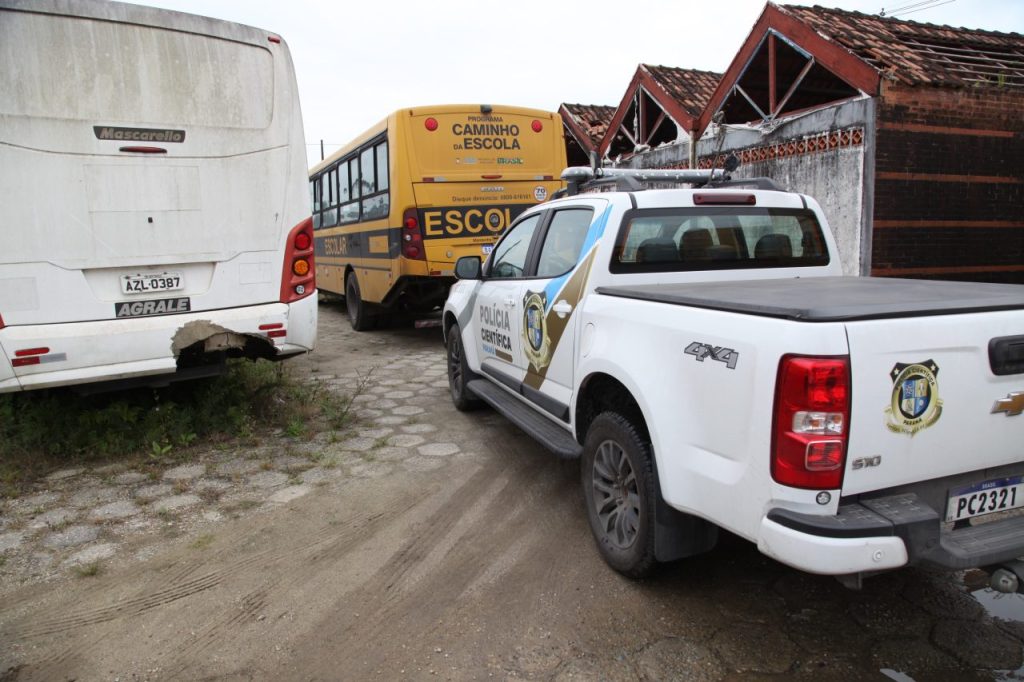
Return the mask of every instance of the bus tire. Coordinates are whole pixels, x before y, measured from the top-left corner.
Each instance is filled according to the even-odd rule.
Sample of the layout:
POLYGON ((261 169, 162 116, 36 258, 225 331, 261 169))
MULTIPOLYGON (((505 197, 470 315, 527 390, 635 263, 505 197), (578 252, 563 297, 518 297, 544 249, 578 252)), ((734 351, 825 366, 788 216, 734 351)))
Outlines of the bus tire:
POLYGON ((347 315, 353 330, 358 331, 367 331, 373 328, 373 320, 368 311, 366 302, 361 298, 361 294, 356 275, 351 272, 346 281, 346 297, 345 295, 347 315))
POLYGON ((647 577, 656 566, 655 549, 655 521, 657 498, 651 448, 632 423, 616 412, 603 412, 595 418, 588 430, 581 459, 581 480, 589 523, 600 554, 613 569, 631 578, 647 577))

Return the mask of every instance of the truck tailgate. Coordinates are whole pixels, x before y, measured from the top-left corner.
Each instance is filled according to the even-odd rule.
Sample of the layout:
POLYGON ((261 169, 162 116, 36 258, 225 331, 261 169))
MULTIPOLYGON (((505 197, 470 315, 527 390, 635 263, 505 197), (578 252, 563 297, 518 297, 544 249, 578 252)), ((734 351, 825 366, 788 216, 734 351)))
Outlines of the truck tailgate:
POLYGON ((1018 365, 1015 373, 997 374, 989 355, 992 339, 1020 337, 1015 340, 1024 344, 1024 310, 855 321, 846 323, 853 379, 848 457, 843 486, 843 495, 868 492, 909 483, 987 469, 1024 460, 1024 394, 1024 375, 1018 365))

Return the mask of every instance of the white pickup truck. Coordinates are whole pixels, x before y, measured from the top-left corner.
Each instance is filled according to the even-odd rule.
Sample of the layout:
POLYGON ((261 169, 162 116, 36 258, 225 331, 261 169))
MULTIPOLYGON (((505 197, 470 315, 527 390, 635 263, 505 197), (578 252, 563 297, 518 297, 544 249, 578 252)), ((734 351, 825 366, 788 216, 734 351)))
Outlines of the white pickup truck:
POLYGON ((636 178, 694 182, 694 172, 638 173, 569 169, 570 196, 531 208, 513 224, 484 263, 477 257, 460 258, 443 317, 451 396, 460 411, 486 402, 558 455, 581 458, 581 479, 587 513, 600 553, 613 568, 629 576, 642 577, 656 564, 712 549, 720 527, 748 539, 769 557, 808 572, 835 575, 853 587, 866 575, 916 563, 953 569, 1006 566, 1002 590, 1018 589, 1024 539, 1024 286, 842 276, 835 244, 818 203, 798 193, 723 183, 688 189, 641 189, 636 178), (589 190, 610 180, 620 184, 614 192, 589 190))

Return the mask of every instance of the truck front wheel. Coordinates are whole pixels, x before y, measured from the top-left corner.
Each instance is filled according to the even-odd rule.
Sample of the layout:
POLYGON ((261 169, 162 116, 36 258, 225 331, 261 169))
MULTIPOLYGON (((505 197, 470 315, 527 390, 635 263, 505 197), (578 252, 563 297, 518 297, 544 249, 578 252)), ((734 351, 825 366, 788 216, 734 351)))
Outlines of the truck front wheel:
POLYGON ((470 411, 481 407, 481 401, 469 392, 466 385, 471 375, 463 347, 460 326, 454 323, 448 331, 447 352, 447 366, 450 391, 454 406, 461 411, 470 411))
POLYGON ((614 412, 604 412, 593 421, 587 435, 581 460, 581 479, 589 522, 600 553, 612 568, 631 578, 640 578, 649 574, 655 566, 655 531, 656 495, 651 448, 627 419, 614 412))

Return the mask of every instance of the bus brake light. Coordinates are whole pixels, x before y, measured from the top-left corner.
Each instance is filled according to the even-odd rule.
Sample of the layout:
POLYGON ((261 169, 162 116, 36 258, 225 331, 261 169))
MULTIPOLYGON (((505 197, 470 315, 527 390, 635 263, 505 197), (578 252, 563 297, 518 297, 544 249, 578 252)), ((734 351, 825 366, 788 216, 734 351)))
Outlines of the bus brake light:
POLYGON ((422 236, 415 207, 404 210, 403 217, 403 222, 404 228, 402 232, 402 254, 406 259, 421 260, 426 260, 422 236))
POLYGON ((432 117, 429 117, 424 121, 425 129, 432 132, 438 130, 438 121, 432 117))
POLYGON ((533 120, 531 127, 534 132, 539 133, 543 130, 543 123, 539 120, 533 120))
POLYGON ((280 292, 280 302, 285 303, 291 303, 299 300, 311 294, 315 288, 315 270, 314 241, 312 235, 312 216, 294 227, 288 237, 286 244, 280 292))

